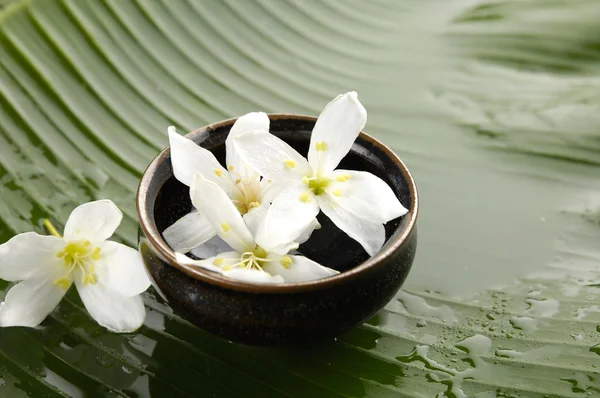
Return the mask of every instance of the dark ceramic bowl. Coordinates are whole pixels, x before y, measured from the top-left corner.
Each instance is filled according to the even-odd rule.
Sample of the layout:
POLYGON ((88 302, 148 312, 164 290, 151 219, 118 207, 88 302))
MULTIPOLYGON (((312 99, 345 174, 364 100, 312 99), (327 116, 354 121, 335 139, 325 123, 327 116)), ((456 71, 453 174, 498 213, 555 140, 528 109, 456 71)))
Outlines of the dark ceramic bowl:
MULTIPOLYGON (((402 217, 388 222, 386 226, 386 243, 380 252, 370 259, 360 245, 334 226, 323 214, 318 215, 322 226, 298 250, 304 255, 324 265, 341 271, 338 275, 310 282, 273 285, 253 284, 232 280, 206 270, 177 263, 173 252, 161 236, 161 232, 191 210, 188 188, 175 179, 172 172, 169 147, 162 151, 151 163, 142 177, 137 194, 137 207, 140 223, 140 250, 155 287, 178 314, 203 329, 229 340, 254 345, 283 345, 303 343, 335 337, 370 318, 390 301, 406 279, 414 259, 417 242, 416 223, 418 208, 418 197, 414 180, 404 164, 391 150, 370 136, 361 133, 349 153, 342 161, 338 168, 368 171, 380 177, 390 185, 409 213, 402 217)), ((270 132, 283 139, 302 154, 307 155, 311 132, 316 120, 312 117, 276 114, 269 116, 271 123, 270 132)), ((225 140, 235 118, 206 126, 186 136, 212 152, 223 164, 225 156, 225 140)))

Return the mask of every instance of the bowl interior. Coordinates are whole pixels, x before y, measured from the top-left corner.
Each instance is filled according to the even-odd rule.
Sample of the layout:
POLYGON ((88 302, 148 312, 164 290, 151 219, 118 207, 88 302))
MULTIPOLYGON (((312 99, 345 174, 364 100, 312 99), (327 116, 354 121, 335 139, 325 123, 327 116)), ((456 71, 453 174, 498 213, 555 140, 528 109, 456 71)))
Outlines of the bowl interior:
MULTIPOLYGON (((166 228, 191 211, 192 205, 189 196, 189 188, 174 178, 169 154, 165 153, 160 160, 148 185, 147 212, 150 216, 151 227, 162 233, 166 228)), ((297 250, 305 256, 326 266, 343 272, 356 267, 368 259, 368 255, 360 245, 340 230, 322 213, 317 217, 323 228, 314 232, 309 240, 297 250)), ((411 202, 416 199, 411 196, 410 185, 395 159, 389 156, 388 150, 362 133, 354 144, 350 152, 341 162, 338 168, 344 169, 365 171, 375 174, 389 184, 403 205, 408 209, 412 209, 411 202)), ((308 152, 311 132, 315 122, 313 118, 271 115, 271 123, 270 132, 284 140, 305 157, 308 152)), ((216 124, 189 134, 187 137, 213 152, 221 164, 225 165, 225 140, 234 120, 216 124)), ((391 221, 386 224, 386 243, 401 233, 410 218, 408 215, 391 221)))

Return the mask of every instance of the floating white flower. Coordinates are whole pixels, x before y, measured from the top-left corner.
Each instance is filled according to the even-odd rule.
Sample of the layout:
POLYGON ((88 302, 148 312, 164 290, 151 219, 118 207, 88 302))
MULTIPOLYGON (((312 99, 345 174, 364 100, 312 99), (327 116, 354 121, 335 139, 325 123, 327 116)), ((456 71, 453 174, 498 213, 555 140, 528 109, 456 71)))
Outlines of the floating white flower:
MULTIPOLYGON (((233 125, 226 141, 226 170, 211 152, 177 133, 174 127, 169 127, 168 131, 171 150, 171 159, 174 176, 185 185, 191 186, 196 174, 201 174, 207 179, 215 183, 225 191, 229 199, 246 221, 251 223, 253 217, 258 217, 261 212, 265 212, 272 199, 278 192, 277 187, 265 179, 261 179, 259 175, 239 159, 232 144, 233 138, 242 133, 254 130, 269 130, 269 117, 263 112, 253 112, 240 117, 233 125)), ((168 244, 176 251, 185 253, 199 246, 215 236, 216 232, 203 214, 195 210, 173 224, 164 231, 163 235, 168 244)))
POLYGON ((65 226, 63 238, 46 219, 45 224, 53 236, 44 236, 31 232, 19 234, 0 246, 0 278, 9 281, 21 281, 9 290, 0 308, 0 326, 38 326, 58 304, 73 282, 87 310, 99 324, 114 332, 130 332, 139 328, 145 319, 145 308, 140 294, 151 285, 143 266, 140 254, 135 250, 117 242, 107 241, 122 221, 122 213, 111 200, 100 200, 81 205, 73 210, 65 226))
POLYGON ((269 238, 264 246, 257 245, 253 237, 257 229, 262 227, 262 221, 254 217, 250 223, 244 221, 240 213, 229 199, 225 191, 215 183, 197 174, 191 188, 191 197, 193 205, 204 215, 220 237, 230 246, 232 250, 220 253, 215 256, 202 260, 194 260, 180 253, 176 253, 177 262, 198 266, 224 275, 230 278, 255 283, 269 283, 300 282, 318 279, 337 274, 338 271, 324 267, 305 257, 298 255, 288 255, 290 248, 296 247, 297 237, 292 237, 288 244, 280 244, 276 246, 268 245, 269 238))
POLYGON ((274 200, 266 216, 265 223, 268 227, 268 236, 259 230, 255 240, 261 246, 268 242, 272 244, 283 243, 306 228, 320 210, 333 221, 335 225, 361 244, 370 255, 374 255, 382 246, 385 240, 385 230, 383 224, 406 213, 407 209, 403 207, 391 189, 383 180, 368 172, 335 169, 344 156, 349 152, 358 135, 366 123, 367 114, 354 91, 337 97, 327 105, 320 115, 313 129, 308 154, 308 161, 284 141, 265 131, 249 131, 234 138, 234 143, 239 157, 260 174, 278 184, 288 185, 274 200))

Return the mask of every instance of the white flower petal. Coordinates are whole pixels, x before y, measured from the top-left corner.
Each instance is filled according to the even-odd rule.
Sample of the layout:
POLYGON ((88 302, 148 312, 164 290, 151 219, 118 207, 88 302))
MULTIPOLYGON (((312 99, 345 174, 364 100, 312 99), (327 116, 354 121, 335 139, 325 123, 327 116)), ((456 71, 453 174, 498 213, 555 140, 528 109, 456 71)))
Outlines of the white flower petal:
POLYGON ((225 274, 223 268, 226 270, 230 267, 237 266, 241 261, 241 256, 239 253, 232 251, 220 253, 215 256, 201 260, 196 260, 180 253, 176 253, 176 259, 178 263, 188 265, 199 267, 214 272, 221 274, 225 274))
MULTIPOLYGON (((292 262, 285 267, 281 263, 280 261, 274 261, 270 262, 263 267, 265 271, 274 276, 281 276, 286 283, 305 282, 324 278, 338 274, 339 271, 323 266, 303 256, 293 255, 295 256, 287 256, 292 262)), ((276 260, 283 257, 279 256, 269 256, 269 259, 276 260)))
POLYGON ((65 294, 67 290, 55 285, 52 280, 45 277, 35 277, 19 283, 10 289, 7 294, 5 300, 0 306, 0 327, 18 326, 35 327, 39 325, 46 317, 58 304, 65 294))
POLYGON ((285 255, 292 251, 296 250, 299 248, 300 244, 299 242, 295 241, 291 242, 279 244, 275 246, 269 247, 268 251, 274 255, 285 255))
POLYGON ((317 218, 314 218, 309 225, 302 234, 301 233, 297 239, 296 237, 296 242, 300 244, 305 243, 310 237, 314 231, 321 228, 321 224, 318 222, 317 218))
POLYGON ((83 204, 74 209, 70 215, 65 226, 64 233, 64 239, 66 242, 83 240, 88 240, 92 243, 97 244, 102 242, 110 238, 120 224, 122 219, 123 215, 117 206, 110 200, 99 200, 83 204))
POLYGON ((313 172, 306 159, 284 141, 273 135, 265 131, 258 130, 244 133, 234 138, 234 142, 238 155, 246 163, 262 176, 274 181, 285 180, 301 180, 303 176, 312 176, 313 172))
MULTIPOLYGON (((206 259, 198 260, 193 259, 181 253, 175 253, 175 257, 177 262, 181 264, 193 266, 200 267, 207 270, 221 274, 222 274, 222 270, 217 266, 212 263, 216 257, 211 257, 206 259)), ((231 253, 235 253, 237 259, 240 260, 240 256, 236 251, 231 253)))
POLYGON ((231 250, 231 247, 217 235, 216 235, 203 244, 197 247, 190 252, 198 258, 203 258, 203 259, 215 256, 220 253, 226 252, 231 250))
POLYGON ((110 241, 106 241, 101 248, 100 260, 106 270, 107 281, 104 283, 112 289, 117 291, 124 296, 129 297, 135 296, 140 294, 147 290, 151 283, 146 272, 140 253, 136 250, 122 244, 110 241))
POLYGON ((321 113, 312 131, 308 159, 313 169, 323 174, 328 174, 335 169, 341 160, 350 150, 359 133, 365 126, 367 119, 367 112, 358 99, 356 92, 350 92, 338 96, 328 104, 321 113), (321 150, 317 150, 318 142, 321 150))
POLYGON ((360 243, 368 254, 372 256, 376 254, 381 248, 385 241, 385 229, 381 223, 373 223, 356 216, 352 213, 345 210, 340 206, 327 194, 322 194, 317 197, 320 207, 324 214, 332 220, 335 225, 353 239, 360 243))
POLYGON ((250 209, 247 213, 243 215, 243 219, 251 233, 254 237, 256 235, 259 227, 263 222, 267 215, 269 207, 270 207, 269 203, 263 203, 255 208, 250 209))
POLYGON ((113 332, 122 333, 132 332, 138 329, 142 325, 145 318, 145 309, 141 295, 131 297, 127 297, 114 290, 109 287, 99 278, 95 284, 82 285, 81 275, 75 274, 74 280, 80 296, 87 310, 94 319, 102 326, 113 332))
POLYGON ((290 185, 288 181, 274 181, 263 178, 260 182, 260 191, 257 197, 260 203, 265 203, 270 204, 278 196, 281 191, 290 185))
POLYGON ((284 189, 271 205, 263 222, 260 226, 256 235, 256 243, 268 251, 273 251, 274 248, 280 247, 297 241, 299 237, 309 226, 313 221, 319 211, 319 207, 314 195, 306 191, 304 185, 298 185, 284 189))
POLYGON ((256 269, 250 269, 235 267, 241 260, 240 254, 236 252, 226 252, 204 260, 194 260, 180 253, 176 253, 176 260, 180 263, 203 268, 223 275, 229 278, 252 283, 281 283, 284 281, 279 277, 273 277, 267 273, 256 269))
POLYGON ((277 275, 273 276, 265 272, 255 269, 235 268, 228 271, 223 272, 224 276, 233 279, 245 282, 255 283, 262 284, 268 284, 285 283, 282 277, 277 275))
POLYGON ((53 236, 45 236, 39 235, 33 232, 27 232, 15 236, 8 241, 0 246, 0 278, 9 281, 16 281, 28 279, 35 276, 43 276, 54 268, 60 266, 61 261, 56 255, 65 245, 64 240, 53 236))
POLYGON ((186 253, 204 243, 215 236, 216 232, 212 226, 204 216, 195 210, 181 218, 162 232, 165 240, 174 251, 186 253))
POLYGON ((375 223, 384 223, 401 216, 409 212, 400 202, 390 187, 382 179, 368 172, 347 170, 335 170, 332 175, 342 180, 346 177, 351 177, 345 181, 334 179, 327 188, 327 192, 331 194, 331 198, 341 207, 359 217, 375 223))
POLYGON ((237 119, 230 131, 226 140, 226 164, 233 167, 233 172, 238 174, 241 178, 249 178, 255 174, 254 170, 244 163, 239 157, 235 147, 233 144, 233 138, 245 132, 256 130, 260 130, 269 131, 270 121, 266 113, 262 112, 253 112, 244 115, 237 119))
POLYGON ((193 204, 200 213, 204 215, 211 224, 219 236, 231 246, 235 250, 241 253, 254 248, 255 244, 252 235, 243 220, 239 212, 226 194, 219 186, 200 175, 196 175, 190 190, 190 196, 193 204))
POLYGON ((296 238, 294 242, 290 242, 282 244, 275 246, 269 247, 269 251, 276 254, 280 255, 284 255, 290 252, 290 251, 298 249, 298 247, 309 239, 315 229, 319 229, 322 227, 315 217, 308 227, 296 238))
POLYGON ((221 253, 214 257, 203 260, 194 260, 180 253, 176 253, 176 259, 179 263, 184 264, 201 267, 208 270, 222 274, 229 278, 241 281, 253 283, 283 283, 282 277, 272 276, 265 272, 254 269, 248 269, 236 267, 228 270, 227 266, 233 266, 241 261, 241 257, 239 253, 235 252, 227 252, 221 253), (227 269, 221 270, 222 266, 227 269), (215 263, 219 264, 218 267, 215 263))
POLYGON ((208 150, 198 145, 194 142, 176 133, 175 128, 171 126, 168 130, 171 154, 171 161, 174 175, 179 181, 188 186, 192 185, 195 174, 201 174, 207 179, 214 182, 222 188, 231 197, 239 193, 239 191, 230 177, 226 169, 222 167, 214 155, 208 150))

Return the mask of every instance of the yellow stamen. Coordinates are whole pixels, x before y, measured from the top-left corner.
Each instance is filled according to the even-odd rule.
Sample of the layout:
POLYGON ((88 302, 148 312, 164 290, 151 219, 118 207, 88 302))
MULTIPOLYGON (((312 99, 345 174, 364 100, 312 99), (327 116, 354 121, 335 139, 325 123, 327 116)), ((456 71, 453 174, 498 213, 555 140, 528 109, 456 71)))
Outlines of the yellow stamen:
POLYGON ((284 161, 285 166, 286 166, 290 168, 295 168, 296 164, 296 162, 290 159, 288 159, 284 161))
POLYGON ((62 237, 58 232, 49 219, 44 219, 43 224, 48 231, 51 235, 59 238, 63 238, 62 237))
POLYGON ((289 269, 290 265, 292 264, 292 260, 291 257, 287 256, 283 256, 280 260, 280 263, 284 268, 289 269))
POLYGON ((233 171, 234 170, 234 166, 230 165, 228 165, 227 168, 229 171, 233 171))
POLYGON ((217 169, 216 170, 215 168, 214 173, 217 177, 221 177, 223 173, 221 170, 217 169))
POLYGON ((231 228, 230 227, 227 223, 223 223, 222 222, 221 227, 224 232, 228 232, 231 228))
POLYGON ((236 184, 239 184, 241 181, 240 177, 239 179, 238 177, 235 181, 236 184))
POLYGON ((101 255, 100 256, 101 249, 98 247, 97 247, 92 251, 91 258, 94 260, 99 260, 101 255))
POLYGON ((219 266, 223 265, 224 261, 224 259, 222 258, 218 257, 214 259, 213 262, 214 265, 219 266))
POLYGON ((85 285, 91 284, 92 285, 96 283, 96 281, 94 275, 90 273, 89 273, 84 276, 83 283, 85 285))
POLYGON ((322 141, 315 143, 315 149, 318 151, 325 151, 327 149, 327 145, 326 142, 322 141))
POLYGON ((260 203, 255 201, 250 203, 249 202, 248 207, 251 209, 256 208, 260 206, 260 203))
POLYGON ((312 201, 309 194, 307 192, 303 192, 299 197, 299 200, 304 203, 311 203, 312 201))
POLYGON ((56 285, 60 287, 61 289, 66 290, 67 290, 70 285, 71 282, 67 279, 65 278, 61 278, 54 281, 54 285, 56 285))
POLYGON ((336 179, 339 182, 344 182, 350 179, 352 177, 348 174, 344 174, 337 176, 336 179))
POLYGON ((305 175, 302 179, 302 183, 306 185, 308 185, 310 181, 310 179, 306 176, 305 175))
POLYGON ((331 193, 335 196, 339 196, 337 197, 341 196, 341 193, 339 189, 337 190, 335 190, 331 193))

